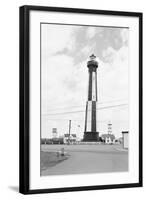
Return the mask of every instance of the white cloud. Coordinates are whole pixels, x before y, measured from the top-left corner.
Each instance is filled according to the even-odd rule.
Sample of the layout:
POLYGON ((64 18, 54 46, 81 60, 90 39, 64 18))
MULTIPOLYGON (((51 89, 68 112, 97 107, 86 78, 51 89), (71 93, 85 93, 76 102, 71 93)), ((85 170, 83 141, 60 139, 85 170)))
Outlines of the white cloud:
POLYGON ((116 50, 114 49, 110 46, 111 47, 109 47, 105 50, 104 50, 102 54, 103 54, 104 60, 109 63, 113 61, 115 58, 116 50))
MULTIPOLYGON (((54 126, 58 128, 60 134, 66 133, 68 125, 68 121, 70 119, 79 119, 79 121, 72 122, 79 124, 83 127, 84 122, 84 117, 85 113, 73 114, 62 116, 46 115, 52 113, 69 111, 65 109, 59 110, 62 107, 68 107, 71 112, 72 110, 70 107, 75 106, 79 106, 84 105, 80 108, 72 109, 74 110, 85 109, 85 105, 87 94, 88 75, 88 71, 86 68, 86 63, 81 63, 74 67, 73 59, 71 57, 64 55, 58 55, 49 57, 45 63, 43 61, 42 70, 42 125, 42 130, 43 136, 48 136, 48 130, 51 134, 51 131, 54 126), (47 120, 51 118, 55 120, 53 122, 47 120), (62 120, 67 118, 69 119, 64 121, 62 120), (80 119, 83 119, 81 122, 80 124, 80 119), (54 119, 58 118, 59 121, 54 119)), ((76 131, 78 128, 77 124, 71 131, 76 131)))
POLYGON ((127 27, 126 29, 122 29, 121 32, 122 41, 125 43, 128 42, 129 36, 129 29, 127 27))
POLYGON ((128 59, 128 47, 124 46, 117 51, 115 50, 111 47, 107 48, 107 53, 106 51, 104 52, 105 56, 107 56, 109 62, 105 63, 103 62, 102 61, 101 66, 99 69, 99 73, 100 79, 99 77, 100 87, 100 94, 101 98, 104 98, 104 96, 108 96, 109 94, 109 99, 111 98, 116 99, 117 96, 120 99, 128 98, 128 70, 129 66, 128 59))
POLYGON ((91 39, 92 38, 94 37, 97 32, 96 33, 96 28, 94 27, 89 27, 87 30, 86 36, 91 39))
POLYGON ((64 49, 65 48, 73 48, 73 38, 71 39, 72 34, 73 30, 73 28, 72 26, 56 25, 54 25, 42 24, 42 51, 43 55, 48 56, 53 54, 64 49), (59 27, 61 26, 61 28, 59 27))
POLYGON ((90 56, 93 51, 94 53, 95 45, 96 44, 91 45, 90 46, 88 45, 84 46, 81 50, 81 54, 82 52, 88 59, 89 57, 90 56))
MULTIPOLYGON (((115 50, 111 47, 107 48, 107 53, 105 50, 105 56, 107 56, 109 61, 108 63, 100 62, 100 65, 98 71, 98 89, 99 101, 104 102, 108 101, 121 99, 123 103, 128 103, 128 92, 129 94, 128 85, 128 79, 129 75, 128 73, 129 69, 128 56, 128 47, 124 46, 117 51, 115 50)), ((113 125, 113 133, 117 135, 118 136, 120 136, 120 134, 123 129, 127 130, 128 128, 128 107, 124 106, 126 107, 120 107, 112 109, 99 111, 99 118, 108 122, 110 120, 112 121, 113 125)), ((105 124, 100 123, 102 124, 99 124, 99 130, 102 132, 106 130, 105 124)), ((118 105, 118 100, 117 103, 118 105)))
POLYGON ((86 37, 90 39, 93 38, 97 33, 101 38, 102 34, 101 34, 103 30, 101 27, 90 27, 88 29, 87 28, 86 37))
MULTIPOLYGON (((47 100, 48 102, 46 106, 47 106, 48 108, 49 104, 57 102, 65 96, 68 94, 65 94, 66 90, 65 85, 64 87, 63 81, 71 74, 73 63, 72 58, 69 57, 64 55, 59 55, 57 56, 53 56, 48 58, 42 65, 42 91, 43 89, 42 95, 44 95, 44 101, 46 98, 45 94, 46 95, 47 93, 47 100)), ((46 110, 46 108, 43 109, 46 110)))

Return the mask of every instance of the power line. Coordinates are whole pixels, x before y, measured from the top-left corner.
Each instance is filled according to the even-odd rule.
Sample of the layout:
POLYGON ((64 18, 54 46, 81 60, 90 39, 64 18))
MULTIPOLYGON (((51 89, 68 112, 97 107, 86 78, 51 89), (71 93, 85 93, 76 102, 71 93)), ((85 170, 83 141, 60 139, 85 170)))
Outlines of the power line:
MULTIPOLYGON (((60 113, 56 113, 44 114, 44 116, 55 115, 60 115, 69 114, 73 114, 78 113, 85 112, 85 110, 79 110, 77 111, 69 111, 60 113)), ((99 110, 113 108, 125 106, 129 105, 127 104, 119 104, 119 105, 105 106, 106 107, 97 108, 97 110, 99 110)))
MULTIPOLYGON (((112 120, 113 123, 126 123, 129 121, 127 120, 112 120)), ((69 121, 69 119, 46 119, 49 121, 69 121)), ((101 121, 97 121, 97 123, 108 123, 108 120, 103 120, 101 121)), ((73 121, 77 121, 77 122, 81 121, 85 121, 82 119, 70 119, 73 121)), ((89 122, 91 121, 90 119, 89 122)))
MULTIPOLYGON (((76 106, 71 106, 61 107, 57 107, 52 109, 48 109, 48 111, 54 111, 52 110, 56 111, 54 110, 60 110, 64 109, 73 108, 85 107, 85 105, 80 105, 76 106)), ((118 99, 120 100, 116 99, 118 100, 114 100, 102 102, 98 102, 98 105, 111 103, 116 102, 123 101, 127 101, 127 99, 118 99)))

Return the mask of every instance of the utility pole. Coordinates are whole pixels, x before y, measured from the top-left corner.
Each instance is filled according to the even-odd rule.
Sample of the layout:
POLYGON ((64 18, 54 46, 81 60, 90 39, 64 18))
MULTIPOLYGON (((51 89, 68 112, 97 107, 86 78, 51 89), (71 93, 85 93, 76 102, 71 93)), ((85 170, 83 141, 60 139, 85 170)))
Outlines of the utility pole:
POLYGON ((68 140, 68 144, 70 144, 70 138, 71 126, 71 120, 69 120, 69 135, 68 140))

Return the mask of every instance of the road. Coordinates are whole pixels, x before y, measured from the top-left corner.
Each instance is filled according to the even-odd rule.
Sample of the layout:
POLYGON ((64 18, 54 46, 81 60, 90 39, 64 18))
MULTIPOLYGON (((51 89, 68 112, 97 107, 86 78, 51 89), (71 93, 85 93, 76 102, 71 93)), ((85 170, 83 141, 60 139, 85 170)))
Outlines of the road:
POLYGON ((48 175, 53 175, 74 174, 94 173, 113 172, 117 172, 128 171, 128 152, 127 150, 123 150, 121 146, 119 145, 42 145, 40 150, 47 152, 56 152, 60 150, 63 146, 67 154, 69 154, 69 158, 66 160, 52 167, 49 167, 45 170, 41 171, 41 175, 43 176, 48 175))

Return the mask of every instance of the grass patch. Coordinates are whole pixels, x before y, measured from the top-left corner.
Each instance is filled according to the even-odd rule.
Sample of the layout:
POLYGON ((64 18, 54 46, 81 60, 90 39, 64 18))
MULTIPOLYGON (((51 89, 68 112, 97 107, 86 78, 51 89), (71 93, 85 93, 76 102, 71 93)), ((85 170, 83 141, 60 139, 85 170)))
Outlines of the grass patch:
POLYGON ((40 165, 41 169, 41 171, 45 170, 50 167, 52 167, 65 160, 68 159, 69 155, 59 156, 58 157, 56 152, 45 152, 41 151, 40 155, 40 159, 41 165, 40 163, 41 167, 40 165))

